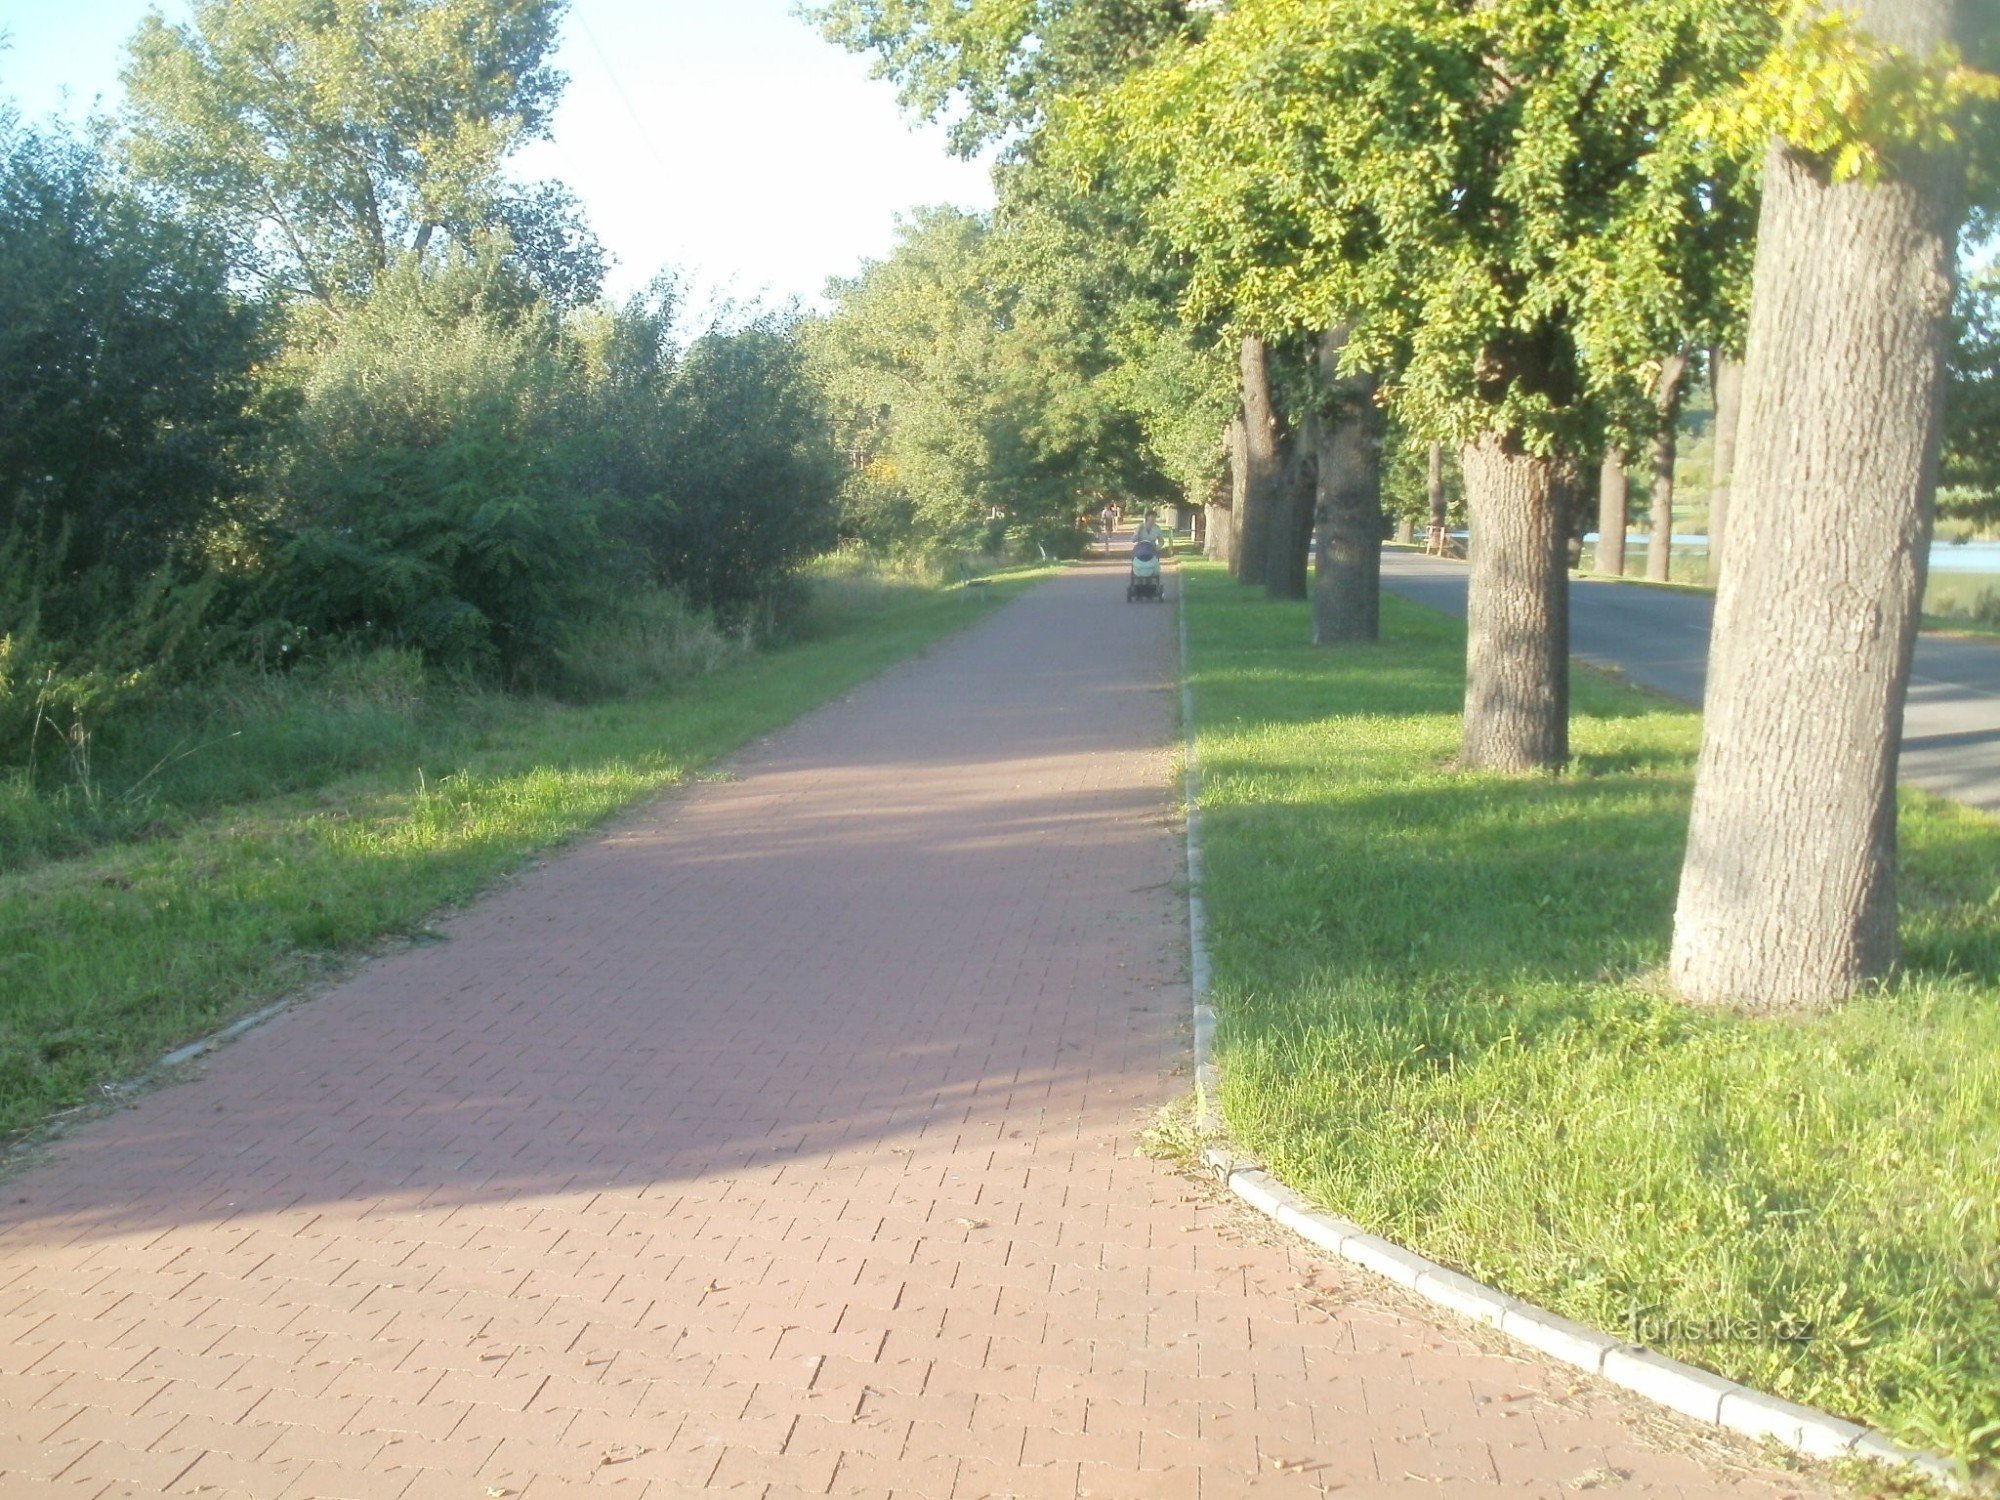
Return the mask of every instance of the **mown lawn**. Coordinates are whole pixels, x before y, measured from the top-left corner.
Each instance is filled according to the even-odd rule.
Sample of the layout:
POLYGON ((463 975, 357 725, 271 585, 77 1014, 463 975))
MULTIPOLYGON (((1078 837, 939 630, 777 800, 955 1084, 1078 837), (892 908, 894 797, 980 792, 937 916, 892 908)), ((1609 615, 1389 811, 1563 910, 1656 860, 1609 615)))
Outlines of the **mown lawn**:
POLYGON ((1329 1208, 1512 1293, 1762 1388, 1883 1427, 1908 1442, 1980 1463, 2000 1461, 2000 824, 1915 793, 1903 803, 1905 977, 1885 991, 1814 1019, 1759 1019, 1687 1009, 1661 986, 1698 729, 1696 715, 1587 672, 1576 675, 1573 774, 1520 780, 1457 771, 1463 625, 1388 597, 1382 645, 1312 650, 1303 605, 1274 605, 1205 564, 1188 576, 1224 1118, 1236 1142, 1329 1208))
MULTIPOLYGON (((425 938, 430 916, 638 800, 698 774, 706 764, 976 619, 1042 575, 1023 571, 973 591, 834 580, 809 638, 779 649, 737 655, 717 670, 648 696, 584 707, 470 691, 324 691, 265 704, 248 729, 223 711, 189 738, 194 758, 180 797, 156 797, 157 778, 145 784, 147 819, 131 836, 82 846, 65 857, 17 856, 0 868, 0 1140, 150 1066, 165 1052, 337 967, 388 938, 425 938)), ((41 810, 57 835, 73 824, 101 839, 105 821, 52 797, 15 808, 20 823, 41 810)))

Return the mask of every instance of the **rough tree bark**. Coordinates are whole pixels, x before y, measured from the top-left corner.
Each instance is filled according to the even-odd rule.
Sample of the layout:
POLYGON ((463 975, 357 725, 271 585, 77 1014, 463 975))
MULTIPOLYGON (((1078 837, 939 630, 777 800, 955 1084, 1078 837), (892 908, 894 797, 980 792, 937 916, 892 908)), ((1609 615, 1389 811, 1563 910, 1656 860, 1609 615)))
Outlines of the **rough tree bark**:
MULTIPOLYGON (((1381 475, 1382 414, 1375 400, 1375 379, 1365 372, 1343 377, 1337 364, 1349 330, 1338 327, 1324 335, 1317 352, 1319 382, 1325 398, 1318 424, 1319 454, 1315 516, 1315 574, 1313 596, 1313 640, 1315 645, 1380 638, 1380 567, 1382 538, 1381 475)), ((1434 444, 1436 488, 1442 490, 1441 451, 1434 444)))
POLYGON ((1267 594, 1274 599, 1297 600, 1306 598, 1312 546, 1319 445, 1317 420, 1310 415, 1298 428, 1284 432, 1280 447, 1282 462, 1277 502, 1274 506, 1271 533, 1271 553, 1266 580, 1267 594))
POLYGON ((1514 439, 1490 432, 1463 448, 1461 456, 1471 535, 1463 763, 1470 767, 1509 771, 1558 770, 1568 759, 1568 588, 1566 537, 1574 470, 1561 459, 1529 455, 1514 439))
POLYGON ((1247 584, 1264 584, 1268 578, 1272 547, 1272 532, 1283 483, 1282 429, 1273 394, 1268 346, 1261 338, 1245 337, 1241 346, 1242 410, 1242 475, 1236 496, 1235 528, 1230 565, 1237 579, 1247 584))
POLYGON ((1399 543, 1405 545, 1413 545, 1415 540, 1414 536, 1415 524, 1414 519, 1407 515, 1397 517, 1394 539, 1399 543))
POLYGON ((1677 428, 1688 358, 1685 352, 1679 352, 1664 360, 1655 390, 1657 423, 1651 449, 1651 497, 1650 536, 1647 554, 1647 579, 1661 583, 1670 580, 1673 534, 1674 473, 1677 454, 1677 428))
POLYGON ((1624 450, 1615 448, 1607 451, 1600 467, 1599 486, 1598 539, 1594 561, 1594 571, 1602 576, 1622 577, 1624 573, 1626 535, 1629 518, 1629 484, 1624 450))
POLYGON ((1718 348, 1710 351, 1710 371, 1715 414, 1712 475, 1709 497, 1708 540, 1708 581, 1711 586, 1719 584, 1722 570, 1741 400, 1741 365, 1718 348))
MULTIPOLYGON (((1953 289, 1958 169, 1945 157, 1917 159, 1878 183, 1831 182, 1822 166, 1777 141, 1767 157, 1756 257, 1739 454, 1729 520, 1729 559, 1717 601, 1700 762, 1669 965, 1672 982, 1688 1000, 1770 1009, 1829 1006, 1889 972, 1896 956, 1894 787, 1905 691, 1929 544, 1939 436, 1944 338, 1953 289)), ((1949 37, 1951 7, 1922 0, 1864 0, 1858 21, 1881 38, 1927 58, 1949 37)))
POLYGON ((1209 510, 1210 522, 1207 552, 1209 557, 1232 566, 1237 520, 1240 515, 1244 464, 1242 422, 1240 410, 1231 420, 1224 432, 1225 468, 1217 487, 1217 496, 1209 510))
POLYGON ((1444 473, 1445 450, 1442 442, 1431 442, 1428 449, 1428 498, 1431 527, 1443 528, 1449 525, 1449 508, 1444 473))
POLYGON ((1590 530, 1596 506, 1587 486, 1580 478, 1568 488, 1569 513, 1565 523, 1565 569, 1572 574, 1581 572, 1584 538, 1590 530))

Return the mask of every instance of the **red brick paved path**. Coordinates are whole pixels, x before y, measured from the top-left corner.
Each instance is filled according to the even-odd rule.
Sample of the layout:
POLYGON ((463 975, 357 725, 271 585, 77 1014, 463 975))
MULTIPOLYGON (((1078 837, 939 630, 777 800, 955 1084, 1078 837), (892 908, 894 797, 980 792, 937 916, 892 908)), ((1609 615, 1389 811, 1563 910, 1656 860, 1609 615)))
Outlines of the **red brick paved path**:
POLYGON ((1379 1304, 1360 1273, 1326 1271, 1315 1307, 1309 1258, 1231 1230, 1236 1218, 1133 1149, 1150 1110, 1185 1090, 1184 943, 1171 789, 1172 608, 1122 603, 1122 564, 1100 563, 1060 579, 753 751, 736 777, 660 803, 447 925, 451 941, 391 957, 211 1058, 205 1075, 82 1130, 5 1190, 0 1249, 0 1496, 386 1497, 771 1495, 1066 1496, 1544 1493, 1773 1493, 1634 1437, 1617 1402, 1379 1304))

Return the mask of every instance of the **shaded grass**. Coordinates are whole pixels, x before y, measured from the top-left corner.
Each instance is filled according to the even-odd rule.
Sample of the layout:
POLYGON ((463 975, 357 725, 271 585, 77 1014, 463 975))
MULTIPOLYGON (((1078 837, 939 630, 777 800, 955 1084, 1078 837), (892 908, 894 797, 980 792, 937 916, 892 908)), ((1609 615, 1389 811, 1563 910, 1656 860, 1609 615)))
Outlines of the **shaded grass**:
POLYGON ((440 734, 498 708, 504 699, 429 683, 415 654, 384 649, 316 664, 288 673, 229 670, 168 695, 143 716, 121 718, 74 741, 64 735, 64 752, 0 773, 0 872, 18 869, 43 859, 71 857, 115 840, 166 836, 216 808, 324 784, 343 771, 365 768, 438 746, 440 734))
MULTIPOLYGON (((813 614, 807 637, 781 649, 743 655, 721 670, 663 693, 585 707, 461 691, 420 706, 349 705, 328 719, 294 704, 299 741, 285 745, 286 712, 267 716, 252 763, 272 778, 212 770, 190 804, 160 801, 145 835, 64 857, 22 862, 0 875, 0 1133, 14 1133, 90 1096, 99 1084, 135 1074, 163 1054, 387 938, 426 936, 428 917, 441 906, 468 898, 539 851, 554 846, 974 620, 1042 575, 1025 570, 974 592, 842 576, 813 614)), ((227 715, 206 728, 211 737, 229 735, 227 715)))
POLYGON ((1906 976, 1893 988, 1820 1018, 1758 1019, 1691 1010, 1661 992, 1698 728, 1694 714, 1583 671, 1575 676, 1575 772, 1562 778, 1509 778, 1456 771, 1463 626, 1389 597, 1381 646, 1312 651, 1303 606, 1272 605, 1199 565, 1188 569, 1224 1117, 1237 1140, 1327 1207, 1503 1289, 1760 1387, 1884 1427, 1910 1442, 1991 1463, 2000 1452, 2000 826, 1918 793, 1904 799, 1906 976))

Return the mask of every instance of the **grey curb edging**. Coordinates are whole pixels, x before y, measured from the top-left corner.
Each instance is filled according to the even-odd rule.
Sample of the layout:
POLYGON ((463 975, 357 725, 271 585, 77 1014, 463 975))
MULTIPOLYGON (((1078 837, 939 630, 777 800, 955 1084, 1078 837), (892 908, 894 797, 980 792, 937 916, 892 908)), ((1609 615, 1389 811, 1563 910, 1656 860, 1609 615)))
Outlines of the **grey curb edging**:
POLYGON ((286 1000, 268 1006, 241 1018, 209 1036, 199 1039, 163 1056, 155 1066, 156 1069, 171 1068, 191 1061, 292 1008, 294 1001, 286 1000))
MULTIPOLYGON (((1222 1149, 1205 1150, 1204 1162, 1236 1197, 1329 1254, 1374 1272, 1439 1306, 1486 1324, 1545 1355, 1698 1420, 1821 1459, 1860 1458, 1910 1469, 1954 1492, 1974 1494, 1966 1472, 1942 1457, 1909 1449, 1887 1435, 1821 1411, 1769 1396, 1721 1376, 1612 1337, 1483 1285, 1347 1221, 1323 1212, 1264 1170, 1222 1149)), ((1218 1127, 1213 1101, 1217 1075, 1213 1058, 1215 1014, 1209 999, 1212 973, 1206 938, 1194 706, 1190 678, 1185 577, 1178 598, 1196 1118, 1204 1132, 1218 1127)))

